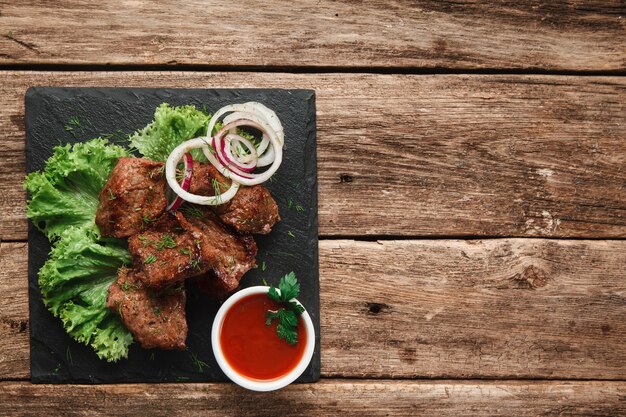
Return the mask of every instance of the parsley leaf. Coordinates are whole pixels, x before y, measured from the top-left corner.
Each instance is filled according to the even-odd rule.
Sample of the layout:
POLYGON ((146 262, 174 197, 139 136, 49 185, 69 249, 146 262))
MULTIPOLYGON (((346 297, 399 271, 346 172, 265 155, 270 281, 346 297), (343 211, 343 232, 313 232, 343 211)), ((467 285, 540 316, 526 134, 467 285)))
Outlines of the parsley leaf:
POLYGON ((291 301, 289 304, 293 311, 294 311, 299 315, 303 313, 304 312, 304 308, 299 304, 295 302, 291 301))
POLYGON ((300 286, 293 271, 281 278, 279 285, 280 294, 276 287, 270 286, 268 293, 268 297, 272 300, 285 306, 276 311, 268 310, 266 313, 266 326, 271 325, 274 320, 278 319, 277 330, 278 336, 294 346, 298 340, 298 316, 304 312, 304 308, 299 304, 291 300, 299 296, 300 286))
POLYGON ((279 287, 281 294, 281 299, 283 302, 287 302, 292 299, 297 297, 299 294, 300 287, 298 283, 294 272, 293 271, 281 278, 279 283, 279 287))
POLYGON ((281 301, 281 297, 278 293, 278 292, 275 287, 270 287, 268 294, 269 296, 272 300, 280 303, 281 301))

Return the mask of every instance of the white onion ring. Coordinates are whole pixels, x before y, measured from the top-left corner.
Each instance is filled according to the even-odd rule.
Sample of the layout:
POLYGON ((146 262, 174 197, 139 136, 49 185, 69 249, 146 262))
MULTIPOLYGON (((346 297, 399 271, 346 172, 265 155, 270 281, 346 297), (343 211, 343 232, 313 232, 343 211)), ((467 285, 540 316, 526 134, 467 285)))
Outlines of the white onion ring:
POLYGON ((258 158, 257 155, 257 151, 252 142, 245 138, 237 134, 229 133, 225 137, 222 143, 222 148, 220 151, 227 162, 235 166, 242 171, 247 172, 252 172, 257 166, 256 162, 258 158), (232 142, 236 142, 241 145, 245 145, 249 153, 242 156, 233 153, 232 148, 232 142))
MULTIPOLYGON (((183 190, 188 191, 190 185, 193 169, 193 161, 192 157, 190 153, 185 153, 183 157, 184 163, 184 177, 180 185, 183 190)), ((176 193, 176 198, 167 206, 166 210, 173 212, 177 210, 184 200, 176 193)))
MULTIPOLYGON (((247 102, 242 104, 236 104, 224 106, 215 113, 210 121, 207 136, 211 136, 215 124, 223 114, 230 112, 239 113, 237 112, 259 115, 270 125, 277 134, 279 139, 280 145, 284 147, 284 133, 282 125, 276 113, 261 103, 257 102, 247 102)), ((227 124, 236 119, 243 118, 238 114, 236 115, 229 115, 224 118, 224 123, 227 124)), ((259 154, 264 153, 261 150, 259 154)))
MULTIPOLYGON (((239 111, 241 118, 231 121, 223 126, 213 137, 213 153, 208 147, 202 148, 207 158, 218 170, 223 175, 244 185, 250 186, 259 184, 266 181, 276 172, 282 161, 282 146, 279 134, 262 115, 241 111, 247 109, 244 105, 230 105, 218 110, 212 118, 206 132, 212 132, 214 126, 220 116, 228 111, 239 111), (225 134, 238 126, 244 125, 253 127, 263 132, 264 136, 268 137, 274 154, 271 162, 271 166, 263 173, 255 174, 242 171, 232 164, 229 164, 221 158, 221 144, 222 138, 225 134)), ((262 158, 264 163, 269 164, 267 158, 262 158)))
POLYGON ((204 137, 199 137, 182 143, 173 150, 168 157, 165 167, 165 173, 167 182, 170 187, 180 198, 191 203, 202 205, 219 205, 230 201, 235 195, 240 185, 238 182, 233 180, 229 189, 225 192, 215 196, 203 196, 190 193, 182 188, 176 179, 176 167, 183 155, 193 149, 200 148, 208 152, 208 138, 204 137))

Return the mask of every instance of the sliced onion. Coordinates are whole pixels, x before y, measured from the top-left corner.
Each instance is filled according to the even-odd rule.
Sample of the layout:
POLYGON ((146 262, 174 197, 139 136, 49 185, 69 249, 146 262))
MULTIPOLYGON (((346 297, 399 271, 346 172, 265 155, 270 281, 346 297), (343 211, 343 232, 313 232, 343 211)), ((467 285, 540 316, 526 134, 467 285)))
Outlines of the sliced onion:
POLYGON ((231 133, 227 134, 222 142, 221 150, 220 150, 226 162, 235 166, 242 171, 247 172, 251 172, 257 167, 257 151, 252 142, 245 138, 237 134, 231 133), (233 153, 233 142, 235 142, 235 146, 238 144, 243 145, 247 148, 248 154, 233 153))
POLYGON ((253 106, 253 103, 246 103, 226 106, 216 112, 209 124, 207 131, 211 133, 219 117, 227 112, 235 112, 237 117, 234 121, 232 115, 227 116, 229 121, 213 137, 213 153, 208 147, 202 148, 207 158, 218 170, 223 175, 235 181, 248 186, 259 184, 266 181, 276 172, 282 161, 282 126, 273 112, 275 118, 272 126, 265 115, 271 111, 263 106, 265 110, 262 112, 256 109, 261 104, 256 102, 257 106, 253 106), (256 128, 263 133, 264 137, 267 137, 270 145, 267 149, 271 148, 273 155, 265 153, 256 160, 256 166, 260 166, 259 159, 265 166, 271 165, 266 171, 258 174, 247 172, 225 158, 222 145, 224 136, 239 126, 248 126, 256 128), (280 134, 274 127, 280 127, 280 134))
MULTIPOLYGON (((184 165, 184 177, 181 182, 180 187, 186 192, 189 188, 191 180, 193 168, 193 160, 191 154, 187 152, 183 155, 184 165)), ((175 199, 167 206, 166 210, 171 211, 176 211, 182 203, 183 199, 177 194, 175 199)))
POLYGON ((203 196, 190 193, 181 187, 176 178, 176 167, 182 157, 192 149, 200 148, 206 153, 210 153, 208 144, 210 139, 205 137, 199 137, 182 143, 171 152, 166 162, 165 171, 166 179, 171 189, 182 199, 191 203, 202 205, 219 205, 230 201, 235 195, 240 185, 237 181, 232 181, 229 189, 225 192, 215 196, 203 196))

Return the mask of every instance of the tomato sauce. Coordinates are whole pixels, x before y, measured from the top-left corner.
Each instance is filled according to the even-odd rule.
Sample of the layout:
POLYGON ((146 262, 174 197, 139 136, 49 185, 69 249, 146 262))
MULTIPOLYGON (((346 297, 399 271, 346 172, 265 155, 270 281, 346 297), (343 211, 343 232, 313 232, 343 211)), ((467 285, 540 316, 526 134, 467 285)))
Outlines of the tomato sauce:
POLYGON ((306 329, 303 320, 299 316, 298 331, 298 342, 295 346, 279 338, 276 330, 278 319, 274 320, 268 327, 265 323, 265 314, 267 310, 277 311, 282 306, 268 298, 267 294, 253 294, 242 299, 235 303, 225 315, 220 334, 220 343, 225 358, 231 367, 241 375, 251 379, 268 381, 276 379, 285 375, 295 368, 303 356, 307 340, 306 329))

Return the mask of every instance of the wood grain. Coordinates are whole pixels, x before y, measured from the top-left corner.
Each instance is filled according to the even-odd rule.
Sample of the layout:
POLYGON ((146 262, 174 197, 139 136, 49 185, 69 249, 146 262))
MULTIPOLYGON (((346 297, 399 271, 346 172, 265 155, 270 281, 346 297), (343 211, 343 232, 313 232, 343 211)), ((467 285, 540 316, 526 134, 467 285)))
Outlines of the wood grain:
POLYGON ((256 395, 230 384, 138 384, 90 386, 84 385, 33 385, 22 382, 0 382, 0 414, 15 416, 37 416, 54 414, 66 416, 165 416, 184 415, 189 417, 234 415, 239 416, 326 416, 331 415, 354 416, 405 416, 428 415, 463 417, 470 416, 615 416, 626 413, 626 382, 518 382, 512 381, 485 382, 471 381, 465 382, 443 381, 430 382, 386 381, 322 381, 311 385, 293 385, 281 391, 256 395))
POLYGON ((0 305, 0 339, 2 343, 0 350, 0 379, 25 377, 30 375, 29 356, 29 326, 27 260, 28 243, 0 243, 0 285, 3 301, 0 305))
POLYGON ((25 197, 19 179, 24 171, 24 93, 30 85, 216 87, 262 87, 313 88, 317 91, 319 207, 320 233, 324 237, 376 235, 393 236, 531 236, 607 238, 626 237, 626 79, 617 77, 503 76, 412 76, 408 75, 154 72, 25 72, 5 71, 0 73, 0 199, 0 239, 26 240, 25 197))
POLYGON ((181 2, 170 0, 157 2, 120 0, 94 3, 87 1, 57 1, 52 4, 35 0, 9 1, 0 1, 0 64, 198 65, 208 67, 309 67, 339 67, 493 69, 613 71, 626 69, 625 25, 624 3, 618 0, 583 2, 568 1, 562 2, 504 1, 495 6, 488 2, 458 1, 427 1, 411 2, 370 0, 362 2, 306 1, 261 1, 207 2, 199 0, 181 2))
MULTIPOLYGON (((370 378, 541 378, 622 379, 626 373, 626 241, 576 241, 531 239, 492 239, 486 241, 432 240, 383 241, 379 242, 320 241, 322 376, 327 377, 370 378)), ((2 243, 3 263, 0 273, 0 293, 13 302, 0 305, 0 321, 10 324, 2 326, 3 354, 0 364, 0 378, 25 378, 29 376, 28 353, 28 333, 11 323, 27 323, 26 298, 26 248, 24 244, 2 243)))

